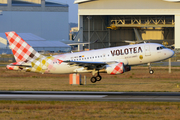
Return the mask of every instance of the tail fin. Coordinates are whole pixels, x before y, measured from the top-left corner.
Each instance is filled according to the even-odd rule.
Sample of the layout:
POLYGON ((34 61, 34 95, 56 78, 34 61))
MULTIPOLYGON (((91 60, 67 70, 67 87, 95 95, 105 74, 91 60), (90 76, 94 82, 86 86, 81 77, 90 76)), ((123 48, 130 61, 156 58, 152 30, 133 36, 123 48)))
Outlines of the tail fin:
POLYGON ((19 61, 27 62, 38 58, 42 58, 43 56, 37 52, 27 43, 15 32, 13 31, 11 32, 7 32, 5 33, 9 42, 10 46, 11 49, 13 53, 16 60, 16 62, 21 62, 19 61))

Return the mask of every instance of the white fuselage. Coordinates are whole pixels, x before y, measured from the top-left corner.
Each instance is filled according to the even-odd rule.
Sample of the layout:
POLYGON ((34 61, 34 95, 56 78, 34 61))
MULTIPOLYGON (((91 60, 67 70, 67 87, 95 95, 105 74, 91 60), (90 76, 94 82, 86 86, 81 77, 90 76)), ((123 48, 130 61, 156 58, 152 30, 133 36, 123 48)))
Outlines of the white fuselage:
POLYGON ((133 65, 137 65, 146 63, 150 63, 163 60, 171 57, 174 55, 174 51, 170 50, 171 49, 166 48, 160 44, 152 43, 142 43, 144 44, 139 44, 123 46, 108 48, 101 49, 88 51, 73 53, 64 54, 60 55, 52 56, 56 58, 52 63, 56 70, 49 70, 50 73, 64 73, 83 72, 90 72, 93 70, 87 70, 83 67, 78 66, 74 65, 69 65, 69 64, 65 62, 59 63, 59 60, 66 61, 68 60, 73 61, 84 61, 91 62, 89 61, 100 62, 123 62, 125 66, 126 65, 130 65, 129 66, 133 65))

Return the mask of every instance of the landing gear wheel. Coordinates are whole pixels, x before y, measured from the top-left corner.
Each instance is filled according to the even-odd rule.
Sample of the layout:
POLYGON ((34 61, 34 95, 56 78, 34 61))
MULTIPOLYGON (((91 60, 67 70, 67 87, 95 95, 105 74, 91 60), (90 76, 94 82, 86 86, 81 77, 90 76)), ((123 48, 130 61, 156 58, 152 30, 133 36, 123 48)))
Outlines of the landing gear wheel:
POLYGON ((152 70, 150 70, 149 73, 152 74, 155 72, 152 70))
POLYGON ((96 75, 96 80, 99 81, 103 78, 99 75, 97 77, 96 75))
POLYGON ((93 77, 89 80, 93 83, 95 83, 97 81, 96 77, 93 77))

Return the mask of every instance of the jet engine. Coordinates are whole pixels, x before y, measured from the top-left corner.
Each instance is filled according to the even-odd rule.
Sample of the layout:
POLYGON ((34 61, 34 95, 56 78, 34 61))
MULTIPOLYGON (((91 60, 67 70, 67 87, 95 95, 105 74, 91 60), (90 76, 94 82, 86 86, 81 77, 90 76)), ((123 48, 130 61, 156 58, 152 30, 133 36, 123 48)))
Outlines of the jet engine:
POLYGON ((22 70, 18 67, 20 66, 14 66, 8 65, 7 64, 6 69, 13 70, 22 70))
POLYGON ((111 64, 106 66, 106 70, 107 74, 115 75, 116 74, 121 74, 125 72, 124 64, 121 62, 119 63, 111 64))
POLYGON ((13 63, 8 65, 7 64, 6 69, 12 70, 23 71, 27 72, 31 71, 31 66, 27 65, 18 65, 17 63, 13 63))

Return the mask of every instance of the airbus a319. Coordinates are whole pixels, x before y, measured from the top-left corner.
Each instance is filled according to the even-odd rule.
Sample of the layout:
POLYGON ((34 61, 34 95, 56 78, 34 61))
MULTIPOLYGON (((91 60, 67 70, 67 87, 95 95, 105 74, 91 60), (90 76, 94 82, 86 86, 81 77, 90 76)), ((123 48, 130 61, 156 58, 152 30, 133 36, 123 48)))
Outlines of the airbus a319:
MULTIPOLYGON (((9 42, 10 46, 15 58, 16 62, 11 64, 7 65, 7 69, 14 70, 19 70, 28 72, 49 73, 59 74, 82 73, 92 73, 91 82, 94 83, 101 80, 102 78, 99 73, 105 72, 111 75, 123 74, 123 73, 131 70, 131 66, 136 65, 155 62, 164 60, 169 58, 174 55, 174 51, 170 49, 164 47, 163 45, 155 43, 146 43, 131 45, 114 47, 94 50, 72 53, 63 54, 52 56, 45 56, 38 53, 16 33, 12 31, 13 32, 7 32, 5 33, 9 42)), ((153 70, 149 66, 149 73, 153 74, 153 70)))

